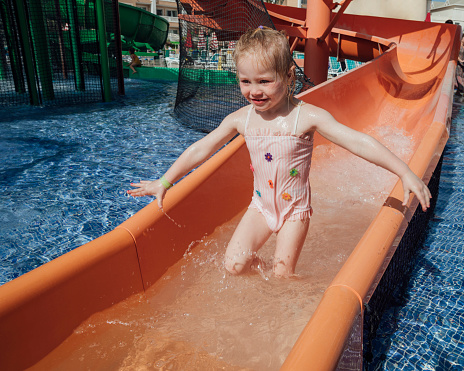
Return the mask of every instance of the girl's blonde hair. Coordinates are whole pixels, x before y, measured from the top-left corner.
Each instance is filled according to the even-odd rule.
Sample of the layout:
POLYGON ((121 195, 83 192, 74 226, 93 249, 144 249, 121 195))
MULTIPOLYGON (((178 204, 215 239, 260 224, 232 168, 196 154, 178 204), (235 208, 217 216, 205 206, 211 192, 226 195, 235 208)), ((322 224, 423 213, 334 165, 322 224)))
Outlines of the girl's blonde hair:
MULTIPOLYGON (((241 36, 236 45, 233 56, 236 67, 242 57, 252 55, 257 56, 261 63, 268 68, 276 70, 277 75, 286 82, 289 71, 294 64, 288 41, 285 35, 281 32, 261 25, 259 28, 249 30, 241 36)), ((289 88, 289 95, 293 95, 295 87, 295 75, 294 72, 289 88)))

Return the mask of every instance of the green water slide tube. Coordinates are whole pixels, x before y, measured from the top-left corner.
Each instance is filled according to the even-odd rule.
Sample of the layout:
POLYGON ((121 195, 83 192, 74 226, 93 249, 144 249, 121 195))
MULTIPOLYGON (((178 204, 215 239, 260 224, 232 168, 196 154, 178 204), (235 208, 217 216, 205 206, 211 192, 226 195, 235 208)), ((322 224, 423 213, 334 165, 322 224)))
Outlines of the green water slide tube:
POLYGON ((145 44, 155 51, 161 49, 164 45, 167 39, 169 25, 168 21, 161 17, 139 8, 125 4, 119 3, 120 22, 121 32, 125 43, 134 45, 145 44))

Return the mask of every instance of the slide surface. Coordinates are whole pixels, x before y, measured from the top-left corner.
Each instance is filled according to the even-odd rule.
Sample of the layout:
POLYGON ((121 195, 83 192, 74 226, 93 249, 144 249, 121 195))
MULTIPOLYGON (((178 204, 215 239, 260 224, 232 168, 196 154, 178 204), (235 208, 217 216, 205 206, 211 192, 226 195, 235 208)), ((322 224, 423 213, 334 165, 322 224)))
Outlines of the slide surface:
POLYGON ((156 51, 162 48, 167 40, 169 25, 168 21, 161 17, 139 8, 125 4, 119 3, 121 35, 123 36, 126 43, 134 42, 148 44, 152 50, 156 51))
MULTIPOLYGON (((190 354, 200 338, 212 334, 195 353, 207 365, 224 366, 224 364, 266 369, 264 365, 240 364, 245 360, 273 360, 273 353, 286 370, 334 369, 355 321, 363 311, 363 304, 417 207, 414 197, 406 207, 401 207, 402 193, 401 184, 388 175, 358 163, 344 152, 339 152, 321 137, 316 137, 311 178, 315 212, 311 222, 310 232, 296 272, 300 278, 283 284, 269 277, 264 268, 260 275, 238 278, 225 276, 220 261, 232 229, 250 201, 252 192, 252 176, 249 169, 250 162, 243 138, 239 137, 167 192, 164 214, 152 203, 109 233, 0 287, 0 359, 4 369, 13 370, 34 366, 45 369, 73 358, 85 359, 75 351, 89 348, 89 344, 104 344, 108 362, 120 357, 120 343, 111 344, 88 335, 76 338, 75 327, 95 328, 98 321, 103 323, 98 336, 116 336, 105 326, 116 321, 128 332, 115 337, 122 342, 140 332, 130 356, 135 358, 140 348, 148 349, 150 344, 175 334, 181 336, 173 348, 162 348, 160 355, 178 348, 182 354, 190 354), (271 344, 280 348, 260 357, 246 354, 267 348, 271 344), (189 335, 181 335, 194 318, 200 318, 198 327, 189 335), (141 311, 140 306, 148 306, 151 314, 144 321, 133 316, 141 311), (273 316, 260 324, 261 315, 252 315, 265 307, 273 316), (212 359, 211 343, 222 349, 219 359, 212 359), (233 337, 235 345, 215 343, 233 337), (101 319, 103 310, 118 319, 101 319), (166 330, 165 321, 174 318, 173 328, 166 330), (128 299, 122 307, 114 304, 128 299), (120 317, 124 311, 130 317, 120 317)), ((460 31, 456 26, 364 16, 342 15, 330 37, 331 54, 366 62, 363 66, 321 84, 300 96, 303 101, 323 107, 344 124, 377 137, 406 161, 416 174, 428 182, 448 139, 456 62, 460 44, 460 31)), ((269 6, 277 27, 289 28, 305 15, 298 9, 269 6)), ((123 363, 134 364, 129 356, 123 363)))

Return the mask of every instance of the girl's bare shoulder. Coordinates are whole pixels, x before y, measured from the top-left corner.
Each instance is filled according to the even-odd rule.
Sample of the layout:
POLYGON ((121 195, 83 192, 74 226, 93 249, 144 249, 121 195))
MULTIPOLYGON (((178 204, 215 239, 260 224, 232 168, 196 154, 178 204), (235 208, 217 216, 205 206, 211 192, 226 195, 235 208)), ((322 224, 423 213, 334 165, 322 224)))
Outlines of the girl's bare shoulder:
POLYGON ((299 121, 298 125, 301 131, 308 132, 316 130, 318 126, 325 121, 330 120, 332 116, 329 112, 322 108, 309 103, 301 102, 301 109, 299 121))
POLYGON ((326 111, 326 110, 313 104, 300 101, 301 107, 301 112, 307 114, 305 115, 314 116, 323 115, 329 112, 326 111))
POLYGON ((224 125, 230 126, 234 128, 241 134, 243 134, 245 126, 246 119, 248 115, 250 107, 250 105, 247 105, 233 112, 226 117, 223 122, 224 125))

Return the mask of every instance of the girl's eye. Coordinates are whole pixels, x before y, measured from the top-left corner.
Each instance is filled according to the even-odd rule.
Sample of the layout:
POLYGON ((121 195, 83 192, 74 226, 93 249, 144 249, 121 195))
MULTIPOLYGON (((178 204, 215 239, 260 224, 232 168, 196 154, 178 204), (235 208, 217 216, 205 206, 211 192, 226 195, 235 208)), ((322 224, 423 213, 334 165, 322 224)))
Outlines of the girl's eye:
POLYGON ((271 82, 268 80, 261 80, 260 83, 263 84, 268 84, 271 82))
POLYGON ((250 83, 249 80, 241 80, 241 83, 244 84, 249 84, 250 83))

